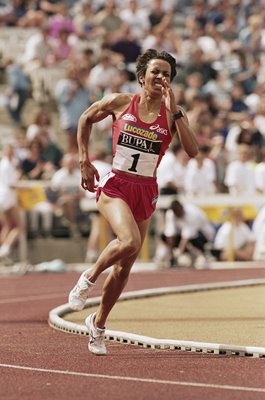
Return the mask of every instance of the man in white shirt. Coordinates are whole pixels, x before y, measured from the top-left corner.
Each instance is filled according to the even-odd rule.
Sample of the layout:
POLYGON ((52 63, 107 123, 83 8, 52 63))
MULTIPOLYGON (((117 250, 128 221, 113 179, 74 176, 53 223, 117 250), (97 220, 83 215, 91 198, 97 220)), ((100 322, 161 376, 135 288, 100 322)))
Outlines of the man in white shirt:
POLYGON ((90 71, 87 81, 89 88, 98 91, 104 91, 109 88, 118 81, 119 75, 118 69, 114 66, 112 58, 112 53, 108 51, 104 51, 106 52, 102 52, 96 64, 90 71))
MULTIPOLYGON (((173 200, 170 207, 167 211, 165 217, 165 224, 164 231, 162 235, 162 239, 167 248, 167 254, 170 259, 171 266, 175 266, 175 258, 177 259, 185 253, 189 253, 193 258, 205 254, 205 245, 214 240, 215 231, 214 227, 208 219, 205 213, 198 207, 192 204, 187 204, 183 205, 177 200, 173 200)), ((158 245, 156 259, 159 259, 161 249, 158 245)))
POLYGON ((250 261, 253 259, 253 255, 255 243, 255 236, 253 232, 244 220, 243 214, 241 209, 235 209, 231 211, 230 220, 223 223, 217 232, 214 242, 213 248, 219 251, 219 254, 217 258, 223 261, 227 261, 231 260, 238 261, 250 261))
POLYGON ((135 39, 143 39, 146 35, 150 28, 150 22, 148 16, 148 12, 144 9, 139 7, 137 0, 128 0, 128 6, 123 9, 120 13, 120 18, 131 28, 131 32, 135 39))
POLYGON ((157 173, 158 187, 159 185, 160 193, 161 195, 178 194, 184 192, 184 184, 189 157, 180 144, 175 144, 169 149, 167 151, 159 166, 157 173))
POLYGON ((187 164, 185 177, 184 184, 184 189, 186 194, 193 195, 200 195, 211 194, 216 192, 216 181, 217 179, 215 163, 208 156, 210 149, 208 146, 202 146, 199 153, 196 158, 191 159, 187 164))
POLYGON ((238 159, 230 162, 227 167, 224 183, 228 188, 230 194, 239 195, 243 195, 245 194, 252 195, 256 193, 255 185, 254 164, 251 160, 251 148, 247 145, 243 144, 238 146, 238 159))
POLYGON ((58 214, 63 214, 69 223, 70 227, 72 231, 72 234, 76 235, 78 234, 77 221, 77 216, 79 208, 79 203, 80 199, 84 196, 84 191, 80 187, 81 176, 80 171, 78 167, 78 161, 76 155, 69 153, 65 153, 62 162, 62 167, 53 174, 51 181, 51 186, 54 191, 57 191, 57 200, 55 204, 55 209, 58 214))

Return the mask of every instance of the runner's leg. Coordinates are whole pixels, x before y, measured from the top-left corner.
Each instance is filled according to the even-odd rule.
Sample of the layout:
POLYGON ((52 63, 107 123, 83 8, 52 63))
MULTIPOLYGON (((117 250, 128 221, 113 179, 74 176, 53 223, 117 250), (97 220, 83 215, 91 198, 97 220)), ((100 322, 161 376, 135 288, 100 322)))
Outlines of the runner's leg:
POLYGON ((93 268, 87 271, 85 275, 91 282, 95 282, 98 277, 103 271, 126 257, 126 259, 134 255, 139 253, 142 243, 141 233, 139 228, 129 207, 126 202, 119 198, 111 198, 102 193, 101 194, 98 203, 98 208, 100 212, 110 225, 117 239, 112 240, 101 253, 93 268))
MULTIPOLYGON (((117 301, 119 297, 127 283, 129 277, 130 271, 139 253, 140 249, 139 251, 131 256, 125 257, 121 260, 115 264, 112 270, 106 279, 103 288, 101 302, 95 318, 95 325, 98 327, 103 328, 110 312, 113 307, 117 301)), ((146 233, 148 226, 149 220, 138 223, 138 225, 141 237, 141 244, 143 243, 146 233)))

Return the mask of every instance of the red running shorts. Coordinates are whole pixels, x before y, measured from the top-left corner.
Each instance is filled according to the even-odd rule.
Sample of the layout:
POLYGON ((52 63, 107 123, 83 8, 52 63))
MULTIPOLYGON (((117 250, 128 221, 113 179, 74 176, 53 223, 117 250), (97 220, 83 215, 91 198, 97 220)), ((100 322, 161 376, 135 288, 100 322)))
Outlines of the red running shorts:
POLYGON ((156 204, 158 199, 158 190, 157 179, 154 177, 140 177, 133 175, 128 175, 113 169, 101 181, 97 190, 96 199, 98 202, 101 192, 112 198, 120 198, 126 202, 130 208, 136 221, 140 222, 150 218, 156 208, 156 204))

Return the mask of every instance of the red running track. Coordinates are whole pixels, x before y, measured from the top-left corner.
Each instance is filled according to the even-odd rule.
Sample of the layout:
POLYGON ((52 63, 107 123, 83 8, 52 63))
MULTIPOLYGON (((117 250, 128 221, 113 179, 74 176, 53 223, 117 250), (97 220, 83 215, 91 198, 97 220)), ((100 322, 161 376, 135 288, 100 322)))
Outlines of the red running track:
MULTIPOLYGON (((230 356, 200 354, 166 350, 153 350, 140 348, 136 346, 118 344, 111 342, 107 343, 108 357, 96 357, 87 351, 87 337, 63 333, 50 328, 47 323, 49 311, 59 305, 66 303, 68 294, 79 274, 72 272, 64 273, 48 273, 19 276, 0 277, 0 332, 1 336, 0 367, 0 400, 7 400, 58 400, 78 399, 109 400, 178 400, 204 399, 217 400, 265 400, 265 360, 230 356)), ((208 271, 174 270, 136 273, 132 274, 126 290, 132 290, 197 283, 237 280, 265 277, 265 269, 208 271)), ((98 282, 94 295, 98 296, 102 281, 102 277, 98 282)))

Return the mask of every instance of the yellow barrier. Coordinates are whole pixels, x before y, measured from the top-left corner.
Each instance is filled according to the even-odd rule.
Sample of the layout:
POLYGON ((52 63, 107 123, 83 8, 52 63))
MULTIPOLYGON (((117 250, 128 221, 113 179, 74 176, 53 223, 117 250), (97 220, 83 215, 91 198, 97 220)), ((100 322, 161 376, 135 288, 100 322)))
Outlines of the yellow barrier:
POLYGON ((28 210, 32 209, 34 206, 42 202, 47 201, 47 198, 44 190, 42 186, 40 185, 34 185, 36 186, 25 187, 21 187, 16 189, 17 197, 21 208, 28 210))
MULTIPOLYGON (((213 194, 215 195, 199 196, 178 196, 178 199, 184 204, 191 203, 196 205, 204 210, 210 220, 215 224, 224 222, 229 216, 229 210, 235 207, 239 207, 243 210, 244 218, 248 220, 253 220, 256 216, 259 210, 265 203, 265 196, 261 194, 254 195, 250 198, 247 196, 232 196, 229 194, 213 194)), ((20 181, 17 187, 17 191, 22 211, 31 209, 36 204, 43 201, 46 201, 45 188, 50 186, 49 182, 31 181, 20 181)), ((85 197, 80 200, 80 207, 83 212, 91 212, 97 210, 97 207, 95 199, 90 199, 85 197)), ((100 228, 100 247, 101 251, 107 244, 108 240, 106 221, 101 217, 100 228)), ((159 196, 157 206, 157 210, 167 210, 170 206, 171 201, 176 197, 171 195, 159 196)), ((150 256, 149 251, 150 239, 149 235, 147 235, 142 247, 140 256, 142 261, 150 261, 150 256)))

